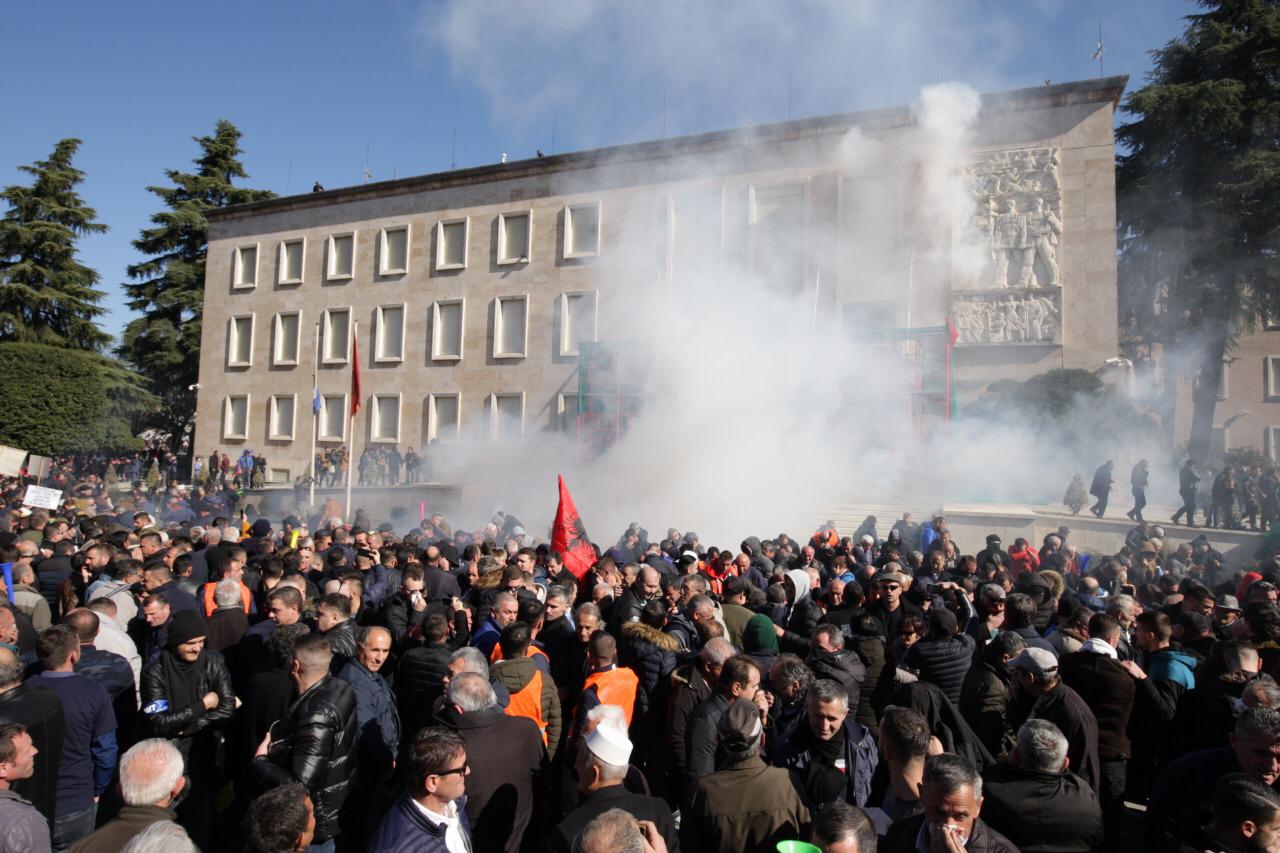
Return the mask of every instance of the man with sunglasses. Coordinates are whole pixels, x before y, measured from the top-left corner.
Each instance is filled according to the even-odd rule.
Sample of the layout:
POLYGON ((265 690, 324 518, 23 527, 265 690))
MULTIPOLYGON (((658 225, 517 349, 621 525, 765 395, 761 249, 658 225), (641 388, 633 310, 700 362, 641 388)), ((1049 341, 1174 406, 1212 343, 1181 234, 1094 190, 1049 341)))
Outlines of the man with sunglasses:
POLYGON ((466 811, 465 786, 470 771, 463 737, 441 726, 422 729, 415 737, 409 751, 408 789, 398 800, 383 820, 368 848, 371 853, 392 853, 396 851, 439 851, 443 853, 471 853, 471 827, 466 811))
POLYGON ((891 638, 897 636, 898 627, 904 617, 911 615, 923 618, 923 614, 920 608, 904 600, 903 595, 910 581, 897 564, 890 563, 885 565, 885 570, 873 579, 872 584, 879 588, 879 597, 866 607, 867 612, 876 617, 884 627, 884 636, 891 638))

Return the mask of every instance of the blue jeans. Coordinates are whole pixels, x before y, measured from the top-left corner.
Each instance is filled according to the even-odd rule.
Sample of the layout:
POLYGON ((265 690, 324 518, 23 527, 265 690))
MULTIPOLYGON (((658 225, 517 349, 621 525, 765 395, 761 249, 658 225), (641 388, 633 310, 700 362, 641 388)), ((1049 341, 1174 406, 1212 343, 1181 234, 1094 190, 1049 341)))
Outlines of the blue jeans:
POLYGON ((59 853, 66 850, 75 842, 93 832, 95 823, 96 805, 91 805, 88 809, 68 814, 56 816, 51 829, 51 845, 53 853, 59 853))
POLYGON ((307 853, 335 853, 335 839, 332 838, 322 843, 309 845, 307 849, 307 853))

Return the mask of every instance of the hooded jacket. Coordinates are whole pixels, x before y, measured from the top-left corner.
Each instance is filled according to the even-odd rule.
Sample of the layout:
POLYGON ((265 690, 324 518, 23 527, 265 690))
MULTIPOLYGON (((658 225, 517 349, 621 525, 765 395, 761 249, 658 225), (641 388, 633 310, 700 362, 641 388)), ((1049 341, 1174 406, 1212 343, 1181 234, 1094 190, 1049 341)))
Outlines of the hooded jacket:
POLYGON ((994 654, 986 654, 969 669, 962 687, 958 707, 962 716, 991 755, 998 760, 1003 759, 1016 744, 1016 735, 1009 721, 1008 707, 1011 694, 1010 684, 1012 677, 1008 667, 999 661, 989 660, 994 654))
POLYGON ((705 680, 700 660, 676 668, 671 677, 671 697, 667 710, 667 748, 675 769, 683 771, 686 765, 686 734, 689 721, 695 709, 712 694, 712 688, 705 680))
POLYGON ((1180 685, 1185 691, 1195 688, 1195 672, 1198 662, 1191 654, 1171 648, 1165 648, 1147 657, 1147 677, 1173 682, 1180 685))
POLYGON ((1064 682, 1079 694, 1094 713, 1098 727, 1098 749, 1100 761, 1127 759, 1132 753, 1128 730, 1135 697, 1135 682, 1119 663, 1113 653, 1109 655, 1097 644, 1106 642, 1094 637, 1086 643, 1081 651, 1063 656, 1060 662, 1060 673, 1064 682))
POLYGON ((777 767, 768 767, 757 754, 725 766, 720 770, 693 782, 680 828, 680 842, 682 850, 706 853, 761 853, 775 850, 778 841, 806 837, 810 815, 787 770, 777 767))
POLYGON ((847 648, 838 652, 829 652, 815 648, 809 655, 806 662, 817 678, 834 680, 844 687, 849 698, 849 707, 856 713, 862 704, 863 684, 867 681, 868 669, 855 651, 847 648))
POLYGON ((778 641, 782 650, 796 653, 802 656, 809 652, 809 640, 823 616, 821 609, 810 597, 811 576, 804 570, 793 569, 786 573, 787 578, 792 581, 795 591, 795 598, 789 611, 784 631, 778 641))
POLYGON ((635 672, 639 680, 635 710, 635 715, 641 718, 648 718, 652 711, 665 710, 669 680, 677 665, 677 654, 680 648, 678 639, 671 635, 638 621, 623 622, 621 631, 620 658, 622 664, 635 672))
POLYGON ((553 758, 560 739, 563 725, 561 705, 555 683, 546 670, 538 666, 535 656, 527 656, 519 658, 506 659, 496 662, 491 666, 491 676, 507 687, 513 699, 507 710, 508 715, 524 716, 512 713, 512 705, 516 705, 515 697, 527 688, 536 677, 540 677, 541 686, 539 699, 541 719, 545 726, 544 732, 549 758, 553 758))

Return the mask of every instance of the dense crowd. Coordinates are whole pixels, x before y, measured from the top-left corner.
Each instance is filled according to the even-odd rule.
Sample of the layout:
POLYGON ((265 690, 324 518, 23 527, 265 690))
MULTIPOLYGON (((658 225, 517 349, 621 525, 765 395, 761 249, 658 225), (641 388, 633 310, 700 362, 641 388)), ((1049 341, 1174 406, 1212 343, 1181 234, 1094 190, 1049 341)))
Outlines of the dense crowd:
POLYGON ((673 529, 656 538, 636 524, 586 561, 531 538, 518 519, 501 512, 478 530, 455 529, 438 513, 409 530, 359 517, 344 525, 334 506, 273 520, 238 511, 233 489, 108 492, 93 477, 74 485, 58 510, 21 509, 21 483, 0 483, 0 561, 8 570, 9 601, 0 604, 0 852, 153 850, 590 851, 766 851, 781 841, 803 841, 822 851, 1272 850, 1280 837, 1280 604, 1280 566, 1272 543, 1248 571, 1231 571, 1205 536, 1174 545, 1160 527, 1139 523, 1116 554, 1096 553, 1064 528, 1034 543, 956 542, 942 516, 918 525, 908 513, 886 530, 871 516, 848 537, 828 522, 806 539, 750 537, 726 549, 673 529))

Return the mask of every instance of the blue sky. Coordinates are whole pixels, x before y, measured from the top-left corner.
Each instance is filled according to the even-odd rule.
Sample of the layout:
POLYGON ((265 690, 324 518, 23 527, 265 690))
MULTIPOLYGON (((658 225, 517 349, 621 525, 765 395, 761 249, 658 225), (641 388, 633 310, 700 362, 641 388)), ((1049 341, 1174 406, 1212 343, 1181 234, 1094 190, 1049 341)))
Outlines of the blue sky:
POLYGON ((197 149, 191 137, 210 133, 218 117, 228 118, 241 129, 250 185, 284 194, 307 192, 317 179, 328 188, 360 183, 365 163, 377 180, 467 166, 532 156, 536 149, 561 152, 740 125, 912 102, 924 85, 956 80, 986 91, 1098 76, 1099 65, 1090 61, 1102 20, 1105 74, 1129 74, 1134 89, 1150 69, 1149 51, 1177 35, 1195 4, 1181 0, 1037 0, 1016 4, 985 0, 742 0, 735 2, 559 0, 555 2, 409 0, 182 3, 124 1, 115 3, 14 3, 6 11, 0 74, 13 83, 6 92, 7 125, 0 135, 0 185, 26 181, 16 167, 47 156, 58 139, 73 136, 84 140, 77 164, 87 175, 81 192, 111 231, 82 240, 81 258, 100 272, 109 315, 103 327, 115 335, 130 316, 121 287, 127 266, 141 259, 130 245, 159 206, 145 186, 164 182, 164 169, 188 169, 197 149))

